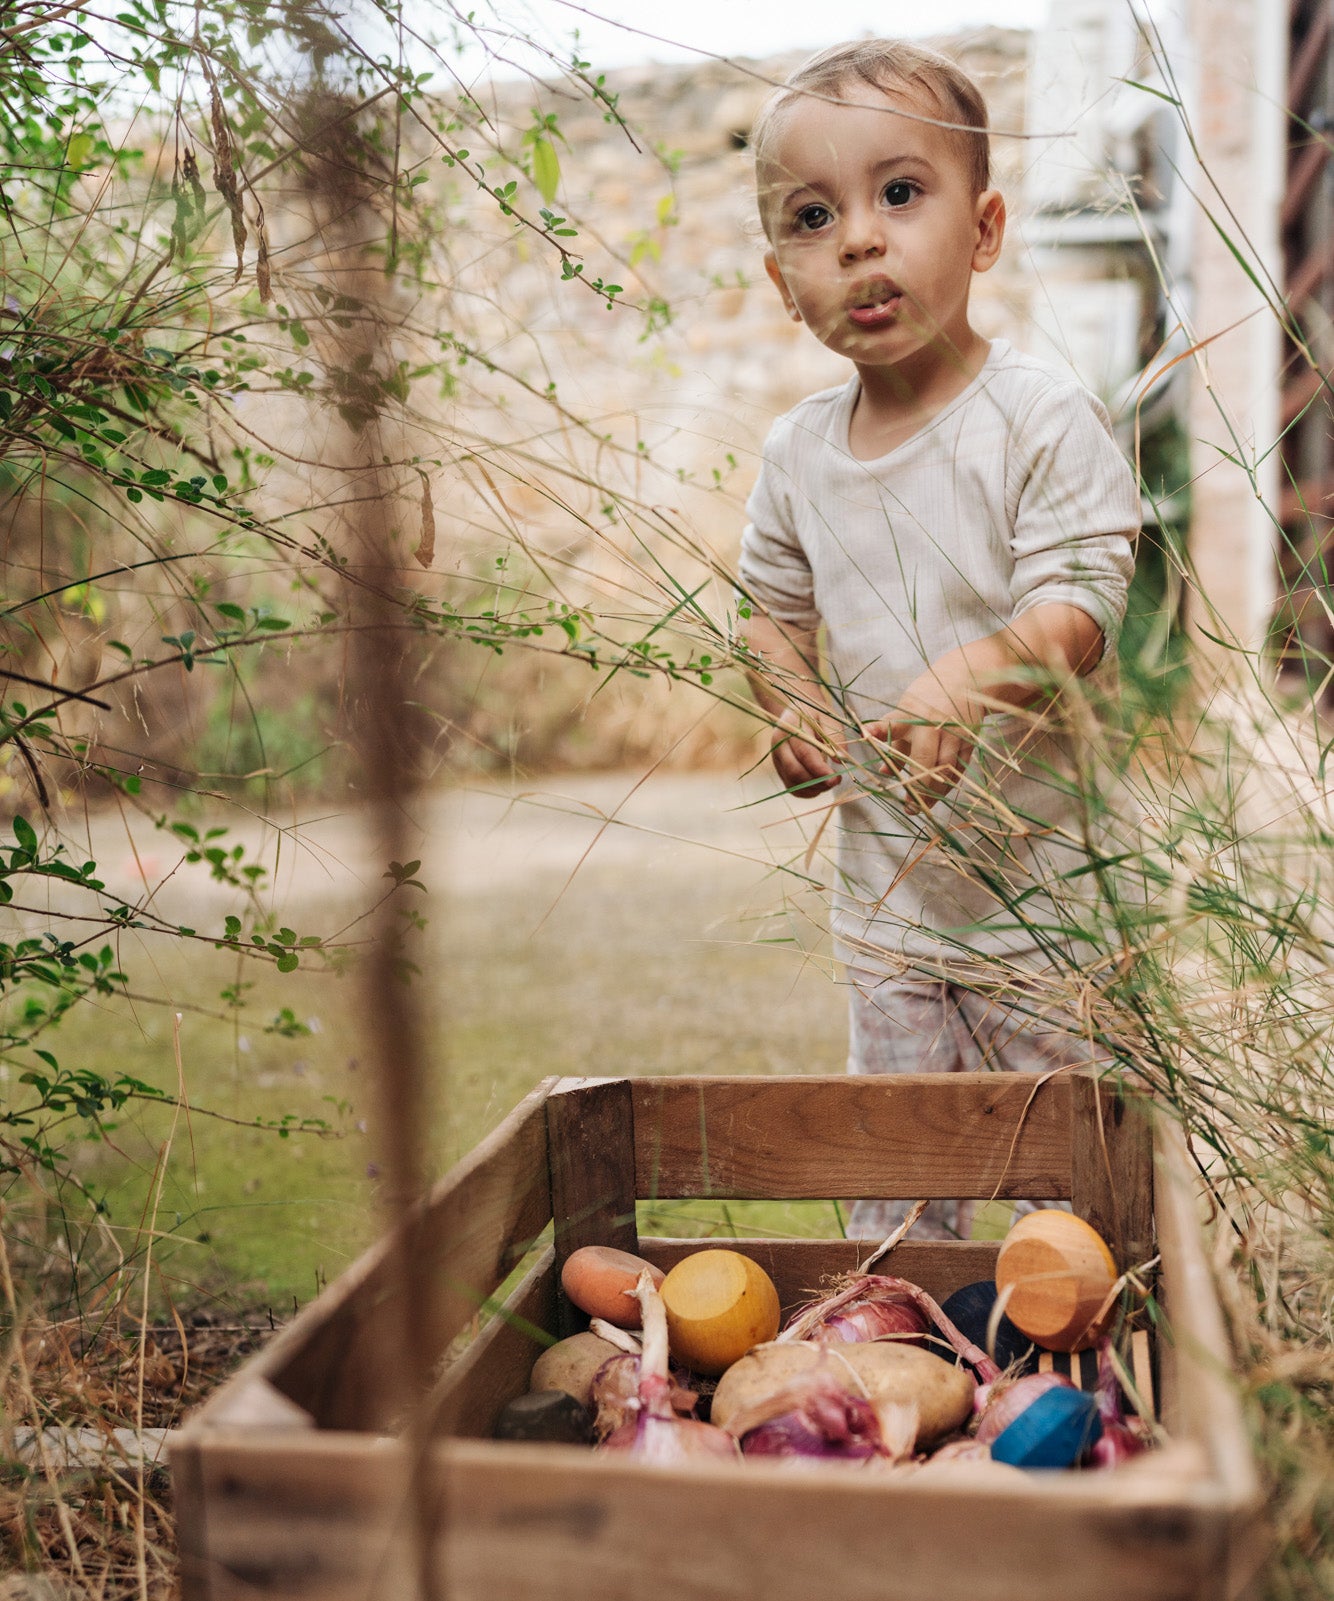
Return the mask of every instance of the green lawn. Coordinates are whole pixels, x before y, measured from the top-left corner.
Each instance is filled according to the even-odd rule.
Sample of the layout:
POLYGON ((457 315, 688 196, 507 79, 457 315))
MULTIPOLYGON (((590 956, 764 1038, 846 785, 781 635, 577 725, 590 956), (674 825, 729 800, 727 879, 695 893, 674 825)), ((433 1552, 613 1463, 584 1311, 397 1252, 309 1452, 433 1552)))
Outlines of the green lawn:
MULTIPOLYGON (((354 969, 344 976, 302 971, 285 977, 255 966, 245 1025, 220 1015, 219 992, 237 979, 236 958, 207 946, 125 945, 120 956, 135 993, 160 995, 166 1004, 114 1002, 74 1010, 52 1041, 62 1062, 176 1086, 172 1008, 182 1008, 181 1062, 192 1113, 175 1120, 161 1107, 124 1117, 107 1144, 81 1147, 76 1170, 107 1202, 110 1237, 127 1257, 143 1250, 153 1215, 157 1289, 187 1304, 208 1293, 238 1306, 288 1311, 341 1271, 377 1232, 373 1100, 375 1018, 381 1006, 420 1005, 438 1097, 431 1118, 434 1169, 443 1172, 545 1075, 840 1072, 844 1053, 843 993, 807 948, 822 899, 806 890, 801 913, 783 909, 789 891, 769 860, 780 802, 736 812, 739 790, 725 779, 675 779, 635 795, 629 818, 597 838, 586 808, 612 809, 631 787, 631 780, 589 780, 564 786, 580 802, 574 813, 526 804, 512 810, 478 797, 440 796, 422 806, 425 929, 412 956, 422 971, 409 991, 367 1000, 354 969), (209 1113, 245 1121, 322 1118, 331 1126, 326 1136, 239 1127, 209 1113), (313 1031, 293 1039, 263 1029, 284 1006, 313 1031), (158 1155, 166 1150, 165 1176, 154 1215, 158 1155)), ((303 867, 278 873, 284 918, 302 931, 338 925, 356 882, 375 884, 344 827, 336 848, 339 874, 303 867)), ((834 1208, 806 1206, 759 1215, 758 1227, 838 1233, 834 1208)), ((725 1234, 748 1210, 693 1209, 690 1220, 645 1217, 646 1226, 725 1234)), ((192 913, 201 930, 228 910, 220 893, 192 913)))

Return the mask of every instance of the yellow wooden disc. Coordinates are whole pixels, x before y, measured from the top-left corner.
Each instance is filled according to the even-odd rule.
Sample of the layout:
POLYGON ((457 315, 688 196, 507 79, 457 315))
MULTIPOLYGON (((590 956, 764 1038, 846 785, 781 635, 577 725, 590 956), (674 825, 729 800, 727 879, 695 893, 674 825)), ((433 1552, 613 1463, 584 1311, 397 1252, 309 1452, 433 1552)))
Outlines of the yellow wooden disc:
POLYGON ((1053 1351, 1078 1351, 1094 1344, 1109 1320, 1114 1307, 1102 1308, 1118 1276, 1113 1256, 1099 1234, 1083 1219, 1060 1210, 1040 1210, 1019 1218, 1002 1244, 997 1260, 996 1283, 999 1294, 1007 1296, 1004 1310, 1013 1323, 1035 1343, 1053 1351))
POLYGON ((660 1288, 667 1317, 670 1350, 675 1359, 701 1375, 719 1375, 755 1345, 773 1340, 779 1330, 780 1308, 776 1287, 761 1267, 743 1254, 725 1249, 705 1249, 684 1258, 668 1272, 660 1288))

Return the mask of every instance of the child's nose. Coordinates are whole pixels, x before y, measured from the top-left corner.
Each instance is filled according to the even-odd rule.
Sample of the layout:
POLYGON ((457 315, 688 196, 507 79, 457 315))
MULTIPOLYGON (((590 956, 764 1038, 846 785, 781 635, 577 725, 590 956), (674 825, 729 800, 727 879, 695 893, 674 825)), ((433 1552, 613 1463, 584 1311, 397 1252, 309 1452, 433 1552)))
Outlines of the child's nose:
POLYGON ((885 254, 886 238, 882 220, 871 210, 858 209, 845 212, 842 219, 843 225, 840 241, 840 254, 843 261, 850 263, 857 260, 885 254))

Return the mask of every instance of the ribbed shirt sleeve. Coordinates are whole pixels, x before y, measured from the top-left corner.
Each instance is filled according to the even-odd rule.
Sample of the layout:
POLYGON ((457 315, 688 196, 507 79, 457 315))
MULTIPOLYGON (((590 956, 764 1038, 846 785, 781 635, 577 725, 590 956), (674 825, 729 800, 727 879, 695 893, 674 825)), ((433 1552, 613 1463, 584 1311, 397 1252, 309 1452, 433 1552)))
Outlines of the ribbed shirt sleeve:
POLYGON ((1112 435, 1108 415, 1101 403, 1077 384, 1059 385, 1039 400, 1015 434, 1006 493, 1011 505, 1013 571, 1010 587, 1015 617, 1035 606, 1057 602, 1075 605, 1090 614, 1102 630, 1106 655, 1114 650, 1125 611, 1128 588, 1134 569, 1133 543, 1140 525, 1140 503, 1136 482, 1112 435))
POLYGON ((740 591, 775 618, 807 631, 815 630, 821 620, 816 607, 812 569, 797 534, 791 507, 792 484, 789 471, 779 464, 792 429, 790 419, 782 419, 772 430, 765 447, 760 471, 746 506, 748 521, 743 531, 738 575, 740 591))

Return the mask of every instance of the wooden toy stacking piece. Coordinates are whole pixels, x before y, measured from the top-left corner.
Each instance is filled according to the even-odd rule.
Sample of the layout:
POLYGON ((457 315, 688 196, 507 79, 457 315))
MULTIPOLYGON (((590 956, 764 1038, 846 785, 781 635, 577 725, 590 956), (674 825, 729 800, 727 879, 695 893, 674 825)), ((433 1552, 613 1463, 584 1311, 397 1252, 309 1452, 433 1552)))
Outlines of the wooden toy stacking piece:
POLYGON ((1108 1323, 1115 1305, 1104 1307, 1118 1275, 1110 1250, 1094 1229, 1080 1217, 1060 1210, 1039 1210, 1018 1219, 1002 1244, 995 1269, 998 1293, 1008 1296, 1004 1309, 1013 1324, 1037 1344, 1050 1350, 1074 1352, 1093 1345, 1108 1323))
POLYGON ((990 1443, 992 1459, 1017 1467, 1032 1469, 1061 1469, 1073 1466, 1101 1436, 1102 1426, 1095 1398, 1077 1389, 1052 1389, 1041 1395, 990 1443))
POLYGON ((778 1332, 781 1306, 773 1282, 757 1263, 736 1251, 708 1248, 685 1257, 669 1271, 660 1288, 666 1312, 672 1356, 694 1372, 708 1376, 718 1376, 755 1345, 772 1341, 778 1332))

